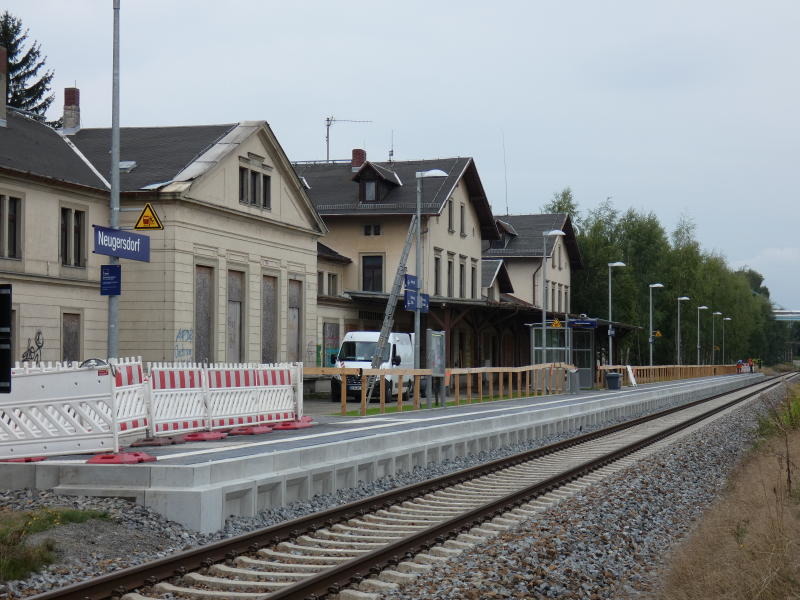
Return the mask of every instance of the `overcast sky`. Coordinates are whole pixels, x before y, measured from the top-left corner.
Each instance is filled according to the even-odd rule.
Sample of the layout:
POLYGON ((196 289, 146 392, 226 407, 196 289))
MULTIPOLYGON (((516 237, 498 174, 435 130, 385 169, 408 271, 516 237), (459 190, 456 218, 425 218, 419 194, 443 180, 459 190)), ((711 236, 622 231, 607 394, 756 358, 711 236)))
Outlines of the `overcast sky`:
MULTIPOLYGON (((123 126, 206 124, 265 118, 269 122, 291 160, 325 159, 325 117, 372 121, 368 123, 335 123, 331 129, 331 158, 348 158, 352 148, 363 147, 371 160, 386 160, 393 140, 396 160, 472 155, 496 215, 514 213, 537 212, 554 192, 570 185, 582 210, 594 208, 610 195, 617 208, 653 211, 670 232, 683 214, 694 220, 703 248, 723 254, 733 268, 748 265, 764 274, 774 302, 785 308, 800 309, 800 240, 798 236, 798 150, 800 146, 800 3, 795 0, 653 1, 457 1, 281 2, 230 0, 121 0, 121 122, 123 126)), ((111 120, 112 0, 6 0, 2 6, 23 20, 55 71, 52 118, 61 114, 64 86, 79 85, 83 127, 108 127, 111 120)))

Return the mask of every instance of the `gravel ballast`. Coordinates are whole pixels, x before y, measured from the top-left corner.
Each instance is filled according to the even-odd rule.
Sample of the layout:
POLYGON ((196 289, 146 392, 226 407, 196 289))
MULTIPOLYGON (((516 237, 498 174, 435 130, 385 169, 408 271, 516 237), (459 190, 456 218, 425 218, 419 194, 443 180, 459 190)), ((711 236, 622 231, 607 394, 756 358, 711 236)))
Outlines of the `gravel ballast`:
MULTIPOLYGON (((524 531, 507 533, 441 569, 392 596, 396 598, 618 598, 620 589, 641 589, 647 581, 645 565, 658 565, 667 546, 685 531, 690 522, 715 496, 738 457, 751 443, 757 409, 752 403, 631 469, 544 512, 524 531)), ((0 584, 0 598, 15 598, 34 594, 166 556, 171 553, 271 525, 405 485, 411 484, 589 431, 585 429, 431 465, 333 493, 262 512, 254 518, 230 518, 222 531, 207 535, 188 530, 146 508, 121 499, 63 496, 26 490, 0 492, 0 509, 26 510, 57 506, 107 511, 110 519, 59 528, 50 532, 58 550, 58 561, 26 580, 0 584)))

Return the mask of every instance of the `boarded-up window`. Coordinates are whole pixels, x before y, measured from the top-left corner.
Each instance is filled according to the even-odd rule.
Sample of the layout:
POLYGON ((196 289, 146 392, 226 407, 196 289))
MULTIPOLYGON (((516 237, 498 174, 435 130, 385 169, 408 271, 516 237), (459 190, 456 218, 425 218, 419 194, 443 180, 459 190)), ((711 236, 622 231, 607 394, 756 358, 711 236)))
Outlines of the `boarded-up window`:
POLYGON ((278 342, 278 281, 277 277, 269 276, 264 276, 262 280, 262 362, 267 363, 273 363, 278 362, 277 352, 278 342))
POLYGON ((365 291, 383 292, 383 256, 362 256, 362 289, 365 291))
POLYGON ((287 360, 290 362, 299 362, 301 357, 301 349, 302 287, 302 282, 297 280, 289 280, 288 284, 287 323, 287 360))
POLYGON ((214 329, 213 274, 213 268, 199 265, 195 267, 195 313, 194 360, 198 362, 213 362, 213 333, 214 329))
POLYGON ((62 313, 62 361, 81 361, 81 341, 80 337, 81 331, 80 314, 66 313, 62 313))
POLYGON ((229 362, 242 362, 244 353, 244 273, 230 270, 228 274, 228 302, 226 336, 226 357, 229 362))

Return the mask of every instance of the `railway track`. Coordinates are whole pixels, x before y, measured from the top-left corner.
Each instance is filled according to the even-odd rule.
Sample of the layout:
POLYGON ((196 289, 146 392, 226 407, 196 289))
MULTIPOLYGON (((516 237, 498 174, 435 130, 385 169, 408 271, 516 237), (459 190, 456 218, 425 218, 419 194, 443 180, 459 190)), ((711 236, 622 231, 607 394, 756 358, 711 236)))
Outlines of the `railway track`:
POLYGON ((474 545, 513 526, 636 460, 649 447, 782 382, 783 378, 773 378, 743 389, 672 409, 496 461, 244 535, 62 589, 35 596, 32 600, 121 598, 125 600, 147 600, 152 598, 243 599, 267 599, 271 600, 337 597, 343 600, 373 600, 383 593, 415 579, 474 545))

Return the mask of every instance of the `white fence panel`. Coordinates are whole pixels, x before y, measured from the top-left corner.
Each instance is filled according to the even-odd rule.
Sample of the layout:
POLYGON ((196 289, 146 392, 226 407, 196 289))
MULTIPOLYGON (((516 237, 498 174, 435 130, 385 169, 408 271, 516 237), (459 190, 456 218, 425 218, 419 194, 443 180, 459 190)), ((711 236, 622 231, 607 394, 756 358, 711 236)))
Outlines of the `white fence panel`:
POLYGON ((55 455, 83 452, 114 451, 118 449, 115 427, 115 411, 113 395, 113 379, 109 367, 79 369, 74 365, 57 365, 27 366, 13 369, 12 393, 0 398, 0 459, 55 455))
POLYGON ((142 437, 146 433, 148 426, 149 405, 148 405, 149 389, 146 385, 141 357, 137 359, 112 359, 111 363, 114 368, 114 403, 116 408, 117 422, 116 428, 119 435, 127 437, 131 436, 142 437))

